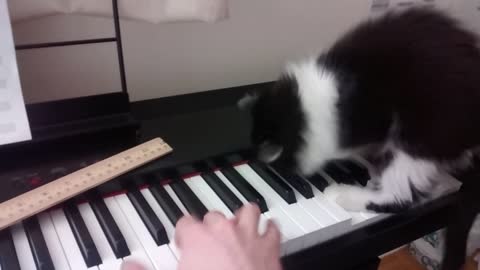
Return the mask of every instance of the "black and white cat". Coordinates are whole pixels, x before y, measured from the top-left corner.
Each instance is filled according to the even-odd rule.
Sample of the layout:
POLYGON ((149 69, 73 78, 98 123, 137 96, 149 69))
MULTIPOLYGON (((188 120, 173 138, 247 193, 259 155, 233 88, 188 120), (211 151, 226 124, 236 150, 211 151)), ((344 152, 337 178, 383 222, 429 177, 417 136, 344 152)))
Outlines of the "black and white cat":
MULTIPOLYGON (((253 122, 252 141, 258 150, 258 157, 265 162, 275 163, 307 175, 319 170, 329 159, 348 157, 353 154, 365 154, 377 167, 376 183, 367 187, 336 185, 327 188, 324 193, 345 208, 354 211, 396 212, 403 210, 424 199, 428 199, 430 189, 439 184, 436 176, 442 173, 465 168, 476 148, 480 146, 480 50, 475 35, 460 26, 458 22, 443 13, 429 9, 413 9, 399 13, 390 13, 378 19, 364 22, 343 36, 328 50, 316 57, 288 65, 284 72, 272 88, 241 99, 240 106, 250 108, 253 122)), ((470 192, 480 192, 480 178, 463 187, 470 192)), ((445 269, 457 270, 463 258, 444 264, 445 269)), ((462 251, 454 257, 463 257, 462 251)))

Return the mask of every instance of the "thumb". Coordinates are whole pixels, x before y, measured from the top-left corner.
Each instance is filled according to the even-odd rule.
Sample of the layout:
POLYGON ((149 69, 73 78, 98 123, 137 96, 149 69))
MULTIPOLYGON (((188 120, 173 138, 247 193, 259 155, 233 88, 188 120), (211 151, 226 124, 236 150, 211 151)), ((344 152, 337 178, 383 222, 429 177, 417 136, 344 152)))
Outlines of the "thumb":
POLYGON ((145 270, 145 267, 139 263, 134 261, 124 261, 121 265, 121 270, 145 270))

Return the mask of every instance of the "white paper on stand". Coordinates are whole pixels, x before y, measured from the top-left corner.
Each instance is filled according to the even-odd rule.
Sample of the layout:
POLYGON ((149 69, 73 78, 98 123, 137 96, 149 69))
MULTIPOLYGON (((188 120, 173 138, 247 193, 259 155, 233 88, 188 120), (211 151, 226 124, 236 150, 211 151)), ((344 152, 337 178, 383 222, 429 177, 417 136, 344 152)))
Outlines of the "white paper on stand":
POLYGON ((20 80, 17 63, 16 54, 7 4, 6 0, 0 0, 0 89, 0 145, 29 140, 32 138, 29 124, 26 112, 25 104, 21 88, 20 80))

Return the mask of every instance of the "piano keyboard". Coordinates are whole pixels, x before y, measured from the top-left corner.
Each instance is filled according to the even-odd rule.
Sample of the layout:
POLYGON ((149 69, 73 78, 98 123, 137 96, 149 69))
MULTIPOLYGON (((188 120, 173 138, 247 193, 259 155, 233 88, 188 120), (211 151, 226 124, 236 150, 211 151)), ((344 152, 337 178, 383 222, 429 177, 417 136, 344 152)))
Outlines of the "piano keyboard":
POLYGON ((335 203, 326 199, 322 192, 331 183, 340 182, 366 186, 369 179, 368 165, 358 160, 337 160, 329 163, 322 172, 306 179, 294 174, 270 167, 253 161, 216 163, 200 170, 195 174, 165 180, 154 173, 141 176, 147 184, 140 186, 130 186, 121 192, 101 196, 93 191, 14 225, 0 232, 0 269, 16 270, 43 269, 75 269, 118 270, 122 260, 137 260, 150 269, 175 270, 180 255, 174 243, 175 225, 183 215, 191 215, 201 218, 210 210, 218 210, 230 218, 239 207, 249 202, 256 202, 262 210, 259 230, 264 231, 267 220, 272 219, 279 225, 282 237, 282 256, 288 255, 345 233, 357 226, 362 226, 383 217, 375 214, 347 212, 335 203))

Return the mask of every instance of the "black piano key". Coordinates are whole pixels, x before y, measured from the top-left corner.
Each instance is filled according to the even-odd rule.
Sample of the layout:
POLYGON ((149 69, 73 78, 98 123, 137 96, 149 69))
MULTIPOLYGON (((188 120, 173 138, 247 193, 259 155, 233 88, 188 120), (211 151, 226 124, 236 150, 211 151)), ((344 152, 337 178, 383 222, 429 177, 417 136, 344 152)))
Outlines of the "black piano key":
POLYGON ((351 175, 350 171, 338 165, 336 161, 331 161, 326 164, 323 168, 324 172, 331 177, 334 181, 338 183, 342 183, 351 185, 355 185, 357 184, 355 180, 353 175, 351 175))
POLYGON ((233 213, 237 210, 243 206, 242 202, 235 195, 222 181, 214 172, 209 172, 207 173, 203 173, 201 176, 218 196, 233 213))
POLYGON ((262 213, 268 211, 267 205, 262 195, 257 191, 245 180, 241 174, 232 167, 226 167, 221 170, 222 174, 226 177, 239 192, 244 196, 246 200, 252 203, 256 203, 259 207, 262 213))
POLYGON ((121 232, 119 228, 108 209, 102 197, 98 197, 89 201, 91 207, 106 237, 116 257, 120 259, 129 256, 131 253, 127 245, 126 241, 121 232))
POLYGON ((272 166, 272 171, 277 174, 281 177, 292 186, 301 194, 307 199, 315 197, 314 196, 313 191, 311 187, 306 181, 305 179, 296 173, 285 169, 283 169, 278 166, 272 166))
POLYGON ((170 196, 166 191, 162 185, 158 184, 155 184, 150 186, 150 190, 153 196, 156 200, 167 216, 174 226, 175 226, 177 222, 183 215, 183 213, 170 196))
POLYGON ((87 266, 88 267, 92 267, 98 265, 102 263, 100 256, 91 236, 76 205, 77 204, 71 203, 67 203, 64 209, 64 212, 78 245, 87 266))
POLYGON ((47 246, 38 221, 36 216, 26 219, 23 223, 26 234, 34 260, 37 269, 42 270, 47 270, 54 269, 54 265, 47 246))
POLYGON ((143 196, 139 190, 132 188, 127 193, 127 195, 137 212, 158 246, 164 245, 169 243, 165 228, 158 218, 153 210, 143 196))
POLYGON ((349 159, 345 159, 338 162, 339 165, 345 168, 350 171, 351 175, 353 175, 357 181, 358 182, 363 186, 366 186, 367 183, 370 178, 370 174, 368 168, 365 167, 357 162, 354 161, 349 159))
POLYGON ((293 189, 289 186, 281 179, 270 172, 268 170, 266 166, 259 162, 253 161, 249 163, 249 164, 256 173, 269 185, 289 204, 296 203, 296 198, 293 189))
POLYGON ((325 189, 325 188, 329 186, 329 183, 322 175, 318 174, 314 174, 306 178, 309 182, 319 190, 323 192, 325 189))
POLYGON ((184 181, 183 179, 175 179, 170 185, 171 187, 184 205, 188 212, 193 216, 194 216, 202 221, 204 216, 208 211, 208 210, 193 192, 184 181))
POLYGON ((16 270, 20 270, 20 266, 16 252, 12 236, 9 229, 4 229, 0 231, 0 263, 1 269, 16 270))

